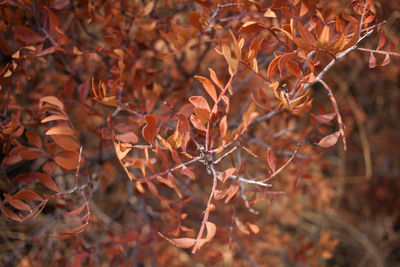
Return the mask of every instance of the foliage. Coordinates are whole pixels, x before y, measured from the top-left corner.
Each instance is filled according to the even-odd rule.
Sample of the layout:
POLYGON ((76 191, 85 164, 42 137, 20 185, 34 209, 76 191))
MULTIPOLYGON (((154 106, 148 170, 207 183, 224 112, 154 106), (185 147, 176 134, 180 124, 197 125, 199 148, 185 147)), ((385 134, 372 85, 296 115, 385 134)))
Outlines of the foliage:
POLYGON ((369 68, 385 67, 397 53, 376 15, 379 5, 371 0, 353 0, 345 6, 339 1, 278 0, 270 1, 85 1, 33 1, 1 1, 0 6, 0 28, 1 72, 0 76, 2 161, 1 166, 2 213, 6 224, 20 228, 28 235, 17 249, 3 259, 3 263, 80 265, 119 264, 131 265, 141 263, 184 265, 196 260, 205 264, 270 265, 300 263, 317 266, 332 258, 339 241, 325 228, 312 237, 296 230, 298 215, 310 208, 319 211, 330 207, 334 193, 332 183, 325 177, 323 152, 341 140, 345 151, 348 146, 348 129, 335 96, 335 84, 327 77, 332 68, 348 58, 350 52, 369 54, 369 68), (324 96, 314 97, 319 90, 324 90, 324 96), (183 249, 196 254, 190 256, 183 249), (371 49, 369 43, 378 43, 371 49))

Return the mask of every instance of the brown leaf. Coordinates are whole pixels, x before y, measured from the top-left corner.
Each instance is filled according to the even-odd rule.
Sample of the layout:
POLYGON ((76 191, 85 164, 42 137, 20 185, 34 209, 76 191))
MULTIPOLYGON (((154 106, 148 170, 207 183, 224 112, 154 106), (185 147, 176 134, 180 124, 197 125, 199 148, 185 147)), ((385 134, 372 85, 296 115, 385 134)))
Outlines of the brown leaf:
POLYGON ((336 113, 330 113, 326 114, 318 115, 311 114, 319 123, 324 124, 328 124, 336 115, 336 113))
POLYGON ((336 144, 340 135, 340 131, 338 131, 330 135, 326 136, 319 141, 318 145, 324 148, 328 148, 336 144))
POLYGON ((142 130, 142 134, 145 140, 150 144, 152 144, 155 136, 157 132, 157 119, 155 116, 151 115, 146 115, 145 118, 146 124, 143 128, 142 130))
POLYGON ((170 242, 172 244, 178 247, 183 248, 188 248, 192 247, 195 243, 195 239, 191 238, 171 238, 173 239, 168 238, 159 232, 157 233, 163 238, 170 242))
POLYGON ((42 42, 47 39, 46 38, 41 36, 35 32, 30 28, 21 26, 14 26, 14 32, 18 40, 22 41, 24 43, 28 44, 32 44, 40 42, 42 42))
POLYGON ((276 170, 276 166, 277 160, 276 156, 274 152, 271 148, 268 148, 267 153, 267 160, 268 164, 271 169, 274 174, 276 170))
POLYGON ((118 140, 124 143, 130 143, 134 144, 134 143, 138 142, 138 137, 135 133, 131 132, 125 132, 127 133, 117 135, 118 140))

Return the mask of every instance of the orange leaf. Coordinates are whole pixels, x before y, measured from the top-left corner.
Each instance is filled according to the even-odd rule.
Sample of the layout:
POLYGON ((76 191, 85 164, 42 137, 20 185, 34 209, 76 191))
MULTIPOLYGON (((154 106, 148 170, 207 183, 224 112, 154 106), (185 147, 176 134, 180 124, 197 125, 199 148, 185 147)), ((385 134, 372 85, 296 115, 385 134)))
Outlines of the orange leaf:
POLYGON ((221 137, 225 136, 227 132, 228 127, 227 122, 227 116, 225 115, 221 120, 219 125, 220 133, 221 137))
POLYGON ((57 97, 51 96, 45 96, 47 97, 42 97, 39 102, 39 108, 41 109, 44 105, 45 101, 46 102, 57 107, 62 110, 64 110, 64 105, 57 97))
POLYGON ((210 73, 210 76, 213 82, 222 90, 224 87, 223 83, 220 80, 213 69, 209 68, 208 69, 210 73))
POLYGON ((76 168, 78 165, 78 161, 79 155, 77 152, 73 151, 68 151, 64 150, 57 153, 54 160, 58 165, 65 169, 70 170, 76 169, 76 168))
POLYGON ((200 96, 193 96, 189 98, 189 100, 194 107, 201 109, 207 110, 209 112, 211 111, 207 101, 202 97, 200 96))
POLYGON ((65 150, 72 151, 78 150, 80 147, 80 145, 72 138, 68 136, 64 135, 51 135, 52 138, 56 144, 65 150))
POLYGON ((190 118, 190 121, 194 127, 195 128, 201 131, 205 131, 204 132, 207 130, 205 126, 203 124, 196 116, 192 114, 190 118))
POLYGON ((254 234, 258 234, 260 231, 260 229, 257 225, 253 224, 247 223, 247 226, 251 233, 254 234))
POLYGON ((68 120, 68 118, 63 115, 51 115, 41 120, 41 123, 45 123, 50 121, 59 120, 68 120))
POLYGON ((195 78, 201 82, 203 86, 206 91, 216 103, 217 100, 217 95, 216 90, 214 86, 211 81, 204 77, 195 75, 195 78))
POLYGON ((329 42, 329 28, 328 26, 324 26, 324 27, 319 37, 317 44, 317 48, 323 47, 327 45, 329 42))
POLYGON ((277 69, 278 64, 280 57, 279 55, 278 57, 274 58, 270 63, 268 66, 267 73, 269 79, 274 75, 277 69))
POLYGON ((73 135, 74 133, 72 129, 69 126, 65 125, 58 125, 49 129, 44 133, 47 135, 73 135))

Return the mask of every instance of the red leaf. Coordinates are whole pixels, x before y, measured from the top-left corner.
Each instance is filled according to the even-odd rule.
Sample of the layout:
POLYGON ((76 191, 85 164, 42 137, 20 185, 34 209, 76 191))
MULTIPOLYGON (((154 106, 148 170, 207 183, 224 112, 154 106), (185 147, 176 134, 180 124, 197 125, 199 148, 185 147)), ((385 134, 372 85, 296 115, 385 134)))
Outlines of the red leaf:
POLYGON ((48 188, 56 192, 58 192, 60 191, 54 181, 47 175, 43 173, 36 173, 37 180, 38 178, 42 184, 48 188))
POLYGON ((42 170, 47 173, 50 174, 52 174, 54 172, 55 166, 56 166, 54 161, 50 161, 46 163, 42 166, 42 170))
POLYGON ((3 194, 5 198, 8 202, 10 205, 19 210, 31 211, 31 207, 25 203, 20 200, 16 199, 15 199, 9 195, 5 193, 3 193, 3 194))
POLYGON ((376 63, 376 58, 372 52, 370 53, 369 64, 369 68, 375 68, 377 66, 376 63))
POLYGON ((47 37, 43 37, 38 34, 31 29, 27 27, 19 26, 15 26, 14 28, 14 32, 18 40, 22 41, 24 43, 28 44, 32 44, 40 42, 42 42, 47 39, 45 38, 47 37))
POLYGON ((384 61, 382 62, 380 66, 381 66, 381 67, 389 64, 390 62, 390 58, 389 54, 386 54, 384 61))
POLYGON ((41 197, 36 193, 30 190, 21 190, 13 196, 14 199, 27 200, 39 201, 43 201, 43 198, 41 197))
POLYGON ((29 143, 38 148, 40 148, 42 147, 42 143, 40 137, 36 132, 29 130, 25 132, 25 134, 29 142, 29 143))
POLYGON ((277 161, 276 156, 272 149, 270 148, 268 148, 267 153, 267 161, 269 166, 274 173, 275 173, 276 169, 276 163, 277 161))
POLYGON ((20 154, 23 159, 28 160, 33 160, 39 158, 41 155, 42 157, 42 152, 34 148, 29 148, 25 147, 21 150, 20 154))
POLYGON ((326 136, 319 141, 318 145, 324 148, 328 148, 336 144, 340 135, 340 131, 338 131, 330 135, 326 136))
POLYGON ((66 216, 76 216, 78 215, 85 209, 86 205, 85 203, 84 205, 83 205, 80 207, 76 209, 71 211, 64 214, 66 216))
POLYGON ((22 219, 15 213, 9 209, 7 208, 0 202, 0 204, 2 208, 3 212, 7 217, 16 221, 22 222, 22 219))
POLYGON ((146 115, 145 118, 146 124, 143 128, 142 130, 142 134, 145 140, 150 144, 152 144, 155 136, 157 132, 157 119, 155 116, 151 115, 146 115))
POLYGON ((376 49, 377 50, 379 50, 385 45, 386 41, 385 32, 386 31, 382 30, 379 41, 378 45, 376 49))

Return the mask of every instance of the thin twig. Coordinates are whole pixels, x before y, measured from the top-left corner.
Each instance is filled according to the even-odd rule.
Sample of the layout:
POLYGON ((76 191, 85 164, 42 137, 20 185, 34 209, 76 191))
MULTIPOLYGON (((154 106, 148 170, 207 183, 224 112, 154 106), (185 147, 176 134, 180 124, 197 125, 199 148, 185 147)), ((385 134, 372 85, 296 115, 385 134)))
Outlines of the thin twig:
POLYGON ((346 141, 344 130, 344 126, 340 112, 335 98, 329 86, 321 79, 319 81, 325 88, 328 92, 328 96, 329 96, 332 103, 332 105, 335 111, 339 127, 340 134, 342 137, 344 148, 344 150, 347 150, 347 146, 346 141))
POLYGON ((196 238, 196 240, 194 246, 192 250, 192 253, 194 253, 199 249, 200 241, 204 231, 206 223, 208 220, 209 215, 210 213, 210 209, 215 192, 216 191, 218 178, 217 177, 217 173, 213 165, 211 163, 210 168, 212 170, 213 182, 211 192, 207 203, 207 207, 205 211, 204 210, 204 214, 200 229, 196 238))

